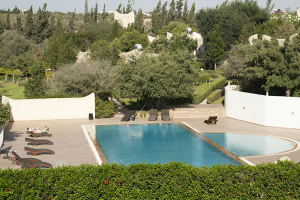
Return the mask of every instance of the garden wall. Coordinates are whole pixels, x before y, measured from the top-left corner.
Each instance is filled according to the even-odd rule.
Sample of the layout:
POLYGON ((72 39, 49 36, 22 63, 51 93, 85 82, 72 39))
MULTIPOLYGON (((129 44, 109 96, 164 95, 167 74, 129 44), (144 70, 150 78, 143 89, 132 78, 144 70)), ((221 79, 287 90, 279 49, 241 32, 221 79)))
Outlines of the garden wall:
POLYGON ((6 104, 7 103, 11 104, 12 109, 12 113, 9 121, 19 121, 42 120, 46 120, 69 119, 73 119, 88 118, 91 112, 95 118, 95 94, 93 93, 85 97, 75 98, 59 98, 37 99, 19 99, 15 100, 4 96, 2 98, 2 103, 6 104))
POLYGON ((249 122, 261 125, 268 126, 300 129, 300 106, 300 98, 298 97, 269 96, 261 95, 229 90, 227 85, 225 89, 225 110, 226 116, 232 118, 249 122))

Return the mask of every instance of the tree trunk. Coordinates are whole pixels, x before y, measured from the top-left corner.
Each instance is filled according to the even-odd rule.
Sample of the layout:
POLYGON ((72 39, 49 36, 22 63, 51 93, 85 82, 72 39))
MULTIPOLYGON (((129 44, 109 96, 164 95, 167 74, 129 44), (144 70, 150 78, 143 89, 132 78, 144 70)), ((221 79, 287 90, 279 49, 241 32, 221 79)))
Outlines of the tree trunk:
POLYGON ((286 91, 286 96, 289 97, 290 97, 290 90, 288 88, 286 91))
POLYGON ((14 83, 14 73, 13 75, 13 85, 14 83))
POLYGON ((5 75, 5 81, 7 81, 7 75, 5 75))
POLYGON ((216 62, 214 68, 216 71, 216 62))

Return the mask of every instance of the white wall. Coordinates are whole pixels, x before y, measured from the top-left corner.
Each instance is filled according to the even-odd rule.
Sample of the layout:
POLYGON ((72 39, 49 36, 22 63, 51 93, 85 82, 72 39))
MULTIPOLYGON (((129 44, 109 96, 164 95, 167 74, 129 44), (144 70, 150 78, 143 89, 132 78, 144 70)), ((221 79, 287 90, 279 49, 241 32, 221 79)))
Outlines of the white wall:
POLYGON ((121 25, 125 28, 127 28, 128 24, 136 22, 135 21, 135 15, 133 11, 127 14, 122 14, 116 11, 114 11, 114 20, 118 20, 121 25))
POLYGON ((267 96, 248 93, 230 90, 226 86, 225 91, 225 110, 226 116, 232 118, 249 122, 267 126, 279 127, 292 128, 300 129, 300 98, 298 97, 267 96))
POLYGON ((2 103, 6 104, 7 103, 11 104, 12 110, 12 114, 9 121, 18 121, 41 120, 46 120, 69 119, 89 118, 89 113, 93 113, 93 117, 95 117, 95 94, 93 93, 85 97, 77 98, 60 98, 38 99, 19 99, 15 100, 4 96, 2 98, 2 103))

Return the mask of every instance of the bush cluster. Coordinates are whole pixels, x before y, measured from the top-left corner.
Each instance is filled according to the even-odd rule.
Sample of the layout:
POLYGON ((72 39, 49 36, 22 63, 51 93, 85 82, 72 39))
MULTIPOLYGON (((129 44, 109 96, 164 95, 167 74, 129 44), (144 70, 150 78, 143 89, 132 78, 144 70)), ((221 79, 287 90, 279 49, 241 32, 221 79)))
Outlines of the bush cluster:
POLYGON ((272 163, 250 166, 242 165, 238 166, 228 165, 219 165, 208 167, 205 166, 199 167, 176 162, 171 162, 167 164, 132 164, 129 166, 113 164, 98 165, 65 166, 43 170, 36 168, 20 170, 7 169, 0 171, 1 180, 0 185, 0 199, 111 199, 202 199, 300 199, 300 186, 299 181, 300 165, 288 161, 282 162, 279 161, 277 165, 272 163))
POLYGON ((221 95, 222 91, 218 90, 217 90, 213 92, 207 97, 207 101, 210 105, 212 103, 221 97, 221 95))
POLYGON ((95 117, 98 118, 107 118, 112 116, 117 110, 117 108, 113 102, 109 101, 104 101, 97 97, 96 96, 95 103, 95 117))
POLYGON ((204 88, 200 91, 198 93, 194 94, 193 99, 194 104, 198 104, 200 103, 210 95, 213 91, 217 89, 221 89, 225 86, 227 82, 225 77, 220 77, 216 79, 212 82, 212 83, 203 87, 203 86, 199 86, 204 88))

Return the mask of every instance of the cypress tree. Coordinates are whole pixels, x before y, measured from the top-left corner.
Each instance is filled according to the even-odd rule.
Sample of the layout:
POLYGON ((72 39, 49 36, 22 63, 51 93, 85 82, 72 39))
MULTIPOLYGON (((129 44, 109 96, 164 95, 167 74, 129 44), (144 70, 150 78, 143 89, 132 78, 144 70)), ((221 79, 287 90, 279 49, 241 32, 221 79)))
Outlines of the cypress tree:
POLYGON ((182 20, 186 23, 188 22, 188 7, 187 2, 189 1, 185 0, 185 2, 182 16, 182 20))
POLYGON ((193 26, 194 22, 194 18, 195 6, 195 1, 192 5, 192 6, 189 12, 188 19, 188 23, 192 24, 193 26))
POLYGON ((54 34, 52 33, 56 30, 55 21, 55 17, 53 14, 50 19, 50 21, 47 31, 47 38, 49 38, 54 34))
POLYGON ((31 38, 33 36, 34 28, 33 19, 33 15, 32 4, 31 6, 26 17, 24 30, 24 34, 27 38, 31 38))
POLYGON ((19 32, 22 32, 23 30, 22 26, 21 17, 19 16, 17 16, 17 21, 15 25, 15 29, 19 32))
MULTIPOLYGON (((102 18, 104 21, 107 15, 105 8, 106 10, 105 2, 103 8, 101 15, 102 15, 102 18)), ((121 5, 121 4, 120 3, 120 5, 121 5)))
POLYGON ((161 11, 161 16, 160 19, 161 17, 162 28, 165 24, 166 26, 166 20, 167 10, 166 6, 167 8, 167 0, 163 5, 161 11))
POLYGON ((114 39, 119 37, 119 28, 120 26, 117 20, 115 20, 113 24, 113 27, 111 32, 110 33, 110 41, 113 41, 114 39))
POLYGON ((122 7, 122 3, 120 3, 116 11, 120 13, 122 12, 121 7, 122 7))
POLYGON ((90 16, 89 22, 91 23, 95 22, 94 19, 94 14, 93 9, 94 11, 93 7, 91 7, 90 16))
POLYGON ((6 30, 10 30, 11 29, 10 18, 10 12, 8 9, 6 20, 6 24, 5 28, 6 30))
POLYGON ((176 3, 177 15, 177 19, 181 19, 182 17, 182 12, 183 0, 178 0, 176 3))
POLYGON ((68 25, 70 30, 73 31, 74 25, 74 21, 76 9, 75 9, 73 13, 72 11, 72 14, 70 18, 69 23, 68 25))
POLYGON ((47 3, 45 3, 42 10, 41 11, 40 7, 35 18, 35 36, 34 38, 37 43, 41 43, 42 41, 46 39, 49 34, 48 33, 48 29, 49 23, 46 11, 47 3))
POLYGON ((170 6, 167 17, 166 22, 167 25, 169 22, 174 20, 175 16, 175 1, 173 0, 172 1, 169 6, 170 6))
MULTIPOLYGON (((98 12, 98 6, 97 2, 96 2, 94 10, 94 14, 93 18, 94 16, 94 21, 97 22, 98 12)), ((105 4, 104 5, 105 7, 105 4)))
POLYGON ((86 0, 85 2, 84 17, 84 23, 89 23, 90 15, 89 17, 88 5, 88 1, 86 0))
POLYGON ((62 29, 63 25, 62 24, 62 18, 61 13, 58 17, 56 26, 56 30, 58 30, 62 29))
POLYGON ((136 23, 140 32, 140 33, 144 33, 144 29, 143 20, 144 16, 142 10, 143 9, 139 9, 139 10, 137 14, 135 19, 135 23, 136 23))

